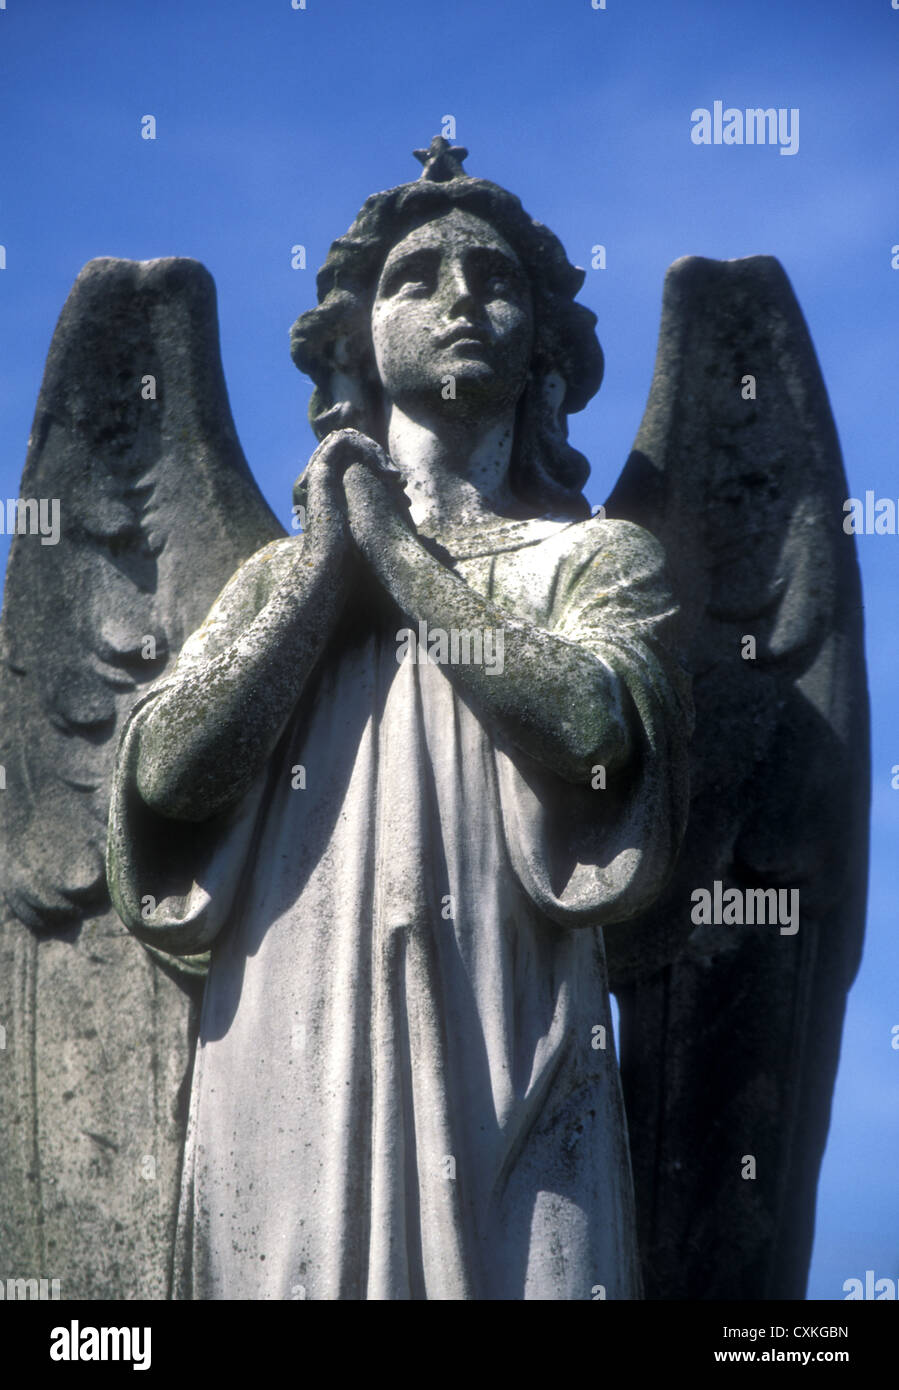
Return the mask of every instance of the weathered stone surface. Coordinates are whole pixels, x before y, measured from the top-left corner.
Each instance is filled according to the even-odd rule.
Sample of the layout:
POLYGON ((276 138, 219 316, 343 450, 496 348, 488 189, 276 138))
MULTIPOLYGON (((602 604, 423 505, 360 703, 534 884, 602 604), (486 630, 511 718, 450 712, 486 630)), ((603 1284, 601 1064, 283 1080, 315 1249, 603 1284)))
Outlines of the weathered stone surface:
POLYGON ((668 272, 655 376, 643 425, 607 510, 645 525, 662 540, 686 619, 697 718, 691 756, 692 801, 686 839, 675 877, 654 908, 636 923, 607 932, 611 971, 622 1007, 622 1061, 648 1298, 803 1298, 811 1249, 818 1170, 826 1140, 846 996, 860 959, 865 913, 870 763, 861 593, 854 539, 843 531, 846 480, 825 388, 804 320, 783 269, 770 257, 728 262, 686 258, 668 272), (726 889, 776 888, 799 893, 795 934, 775 926, 693 925, 693 893, 718 881, 726 889), (743 1155, 755 1157, 757 1177, 743 1178, 743 1155), (755 640, 755 656, 744 658, 746 636, 755 640))
POLYGON ((21 497, 58 501, 58 535, 47 545, 34 533, 15 535, 10 553, 0 634, 0 758, 7 780, 0 797, 0 881, 4 902, 0 972, 0 1020, 6 1031, 6 1049, 0 1053, 0 1275, 59 1279, 64 1297, 164 1297, 169 1289, 172 1245, 199 983, 180 964, 161 966, 128 935, 108 905, 104 866, 109 787, 119 726, 141 688, 164 669, 238 563, 281 530, 252 481, 233 428, 219 357, 214 286, 196 261, 99 261, 84 267, 64 307, 51 345, 21 486, 21 497))
POLYGON ((453 171, 435 157, 421 183, 372 198, 319 277, 321 303, 294 328, 294 356, 316 379, 315 427, 325 437, 306 472, 307 531, 248 560, 167 678, 132 713, 120 747, 110 825, 109 886, 122 919, 139 938, 173 952, 212 948, 192 1093, 178 1242, 178 1295, 188 1298, 283 1298, 574 1299, 639 1297, 640 1284, 628 1154, 599 927, 648 905, 673 867, 686 807, 687 688, 675 658, 676 626, 660 548, 639 526, 593 519, 580 492, 587 464, 566 445, 565 415, 597 386, 601 361, 590 313, 573 302, 581 280, 553 237, 500 188, 453 171), (405 650, 411 623, 444 636, 422 661, 405 650), (451 637, 478 635, 481 656, 454 658, 451 637), (596 764, 608 765, 609 791, 591 786, 596 764))
POLYGON ((41 939, 6 911, 0 931, 0 969, 6 1037, 0 1084, 0 1131, 3 1135, 3 1163, 0 1172, 0 1247, 5 1277, 58 1279, 61 1298, 159 1299, 167 1297, 200 982, 192 990, 141 950, 112 911, 86 920, 79 931, 41 939))

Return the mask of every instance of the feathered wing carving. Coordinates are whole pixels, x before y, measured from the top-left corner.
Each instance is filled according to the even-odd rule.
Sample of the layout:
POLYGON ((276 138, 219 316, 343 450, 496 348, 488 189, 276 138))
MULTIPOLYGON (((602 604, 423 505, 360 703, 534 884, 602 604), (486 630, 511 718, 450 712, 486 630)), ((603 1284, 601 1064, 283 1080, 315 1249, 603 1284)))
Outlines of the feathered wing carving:
POLYGON ((690 820, 680 861, 665 895, 646 916, 607 933, 610 968, 621 1011, 621 1062, 633 1157, 647 1298, 803 1298, 813 1233, 817 1176, 826 1138, 847 993, 859 963, 865 914, 870 770, 861 588, 853 538, 843 532, 846 479, 825 388, 807 328, 784 270, 774 258, 754 257, 727 263, 686 257, 668 271, 656 368, 644 421, 606 511, 649 527, 664 544, 683 609, 696 708, 690 820), (716 879, 723 888, 798 889, 799 927, 794 935, 776 925, 693 925, 694 890, 713 890, 716 879))
POLYGON ((58 537, 19 533, 12 542, 0 629, 0 759, 7 783, 0 797, 0 889, 2 893, 2 1005, 7 1047, 0 1073, 0 1122, 4 1135, 0 1190, 0 1250, 9 1273, 61 1279, 62 1297, 164 1296, 180 1159, 196 997, 189 980, 147 956, 109 908, 103 872, 108 793, 121 721, 142 688, 165 669, 241 561, 283 531, 254 482, 234 429, 220 359, 214 283, 200 263, 185 258, 138 262, 103 259, 90 262, 78 277, 61 314, 50 348, 21 485, 21 498, 42 501, 47 532, 58 508, 58 537))

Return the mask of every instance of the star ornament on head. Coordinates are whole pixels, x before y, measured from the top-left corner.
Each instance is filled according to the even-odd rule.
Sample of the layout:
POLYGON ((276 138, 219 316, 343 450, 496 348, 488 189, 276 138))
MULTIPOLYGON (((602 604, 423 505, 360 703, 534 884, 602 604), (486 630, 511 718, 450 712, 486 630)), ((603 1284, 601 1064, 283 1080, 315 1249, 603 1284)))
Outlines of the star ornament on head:
POLYGON ((452 147, 444 137, 438 135, 433 138, 428 149, 417 149, 413 151, 414 155, 424 166, 420 178, 426 180, 438 182, 445 182, 457 177, 466 177, 466 173, 462 166, 462 161, 468 157, 468 150, 463 147, 452 147))

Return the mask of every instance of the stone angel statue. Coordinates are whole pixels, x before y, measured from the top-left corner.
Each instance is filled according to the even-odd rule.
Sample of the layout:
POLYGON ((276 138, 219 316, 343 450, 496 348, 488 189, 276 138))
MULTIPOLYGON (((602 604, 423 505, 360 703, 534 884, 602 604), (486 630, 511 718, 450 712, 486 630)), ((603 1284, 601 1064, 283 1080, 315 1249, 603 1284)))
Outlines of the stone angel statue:
POLYGON ((51 552, 18 535, 12 549, 3 616, 3 946, 8 1034, 0 1113, 15 1141, 0 1186, 0 1236, 41 1273, 53 1265, 80 1296, 282 1299, 521 1299, 802 1297, 846 991, 858 964, 865 890, 868 725, 854 541, 841 530, 844 474, 823 385, 799 308, 776 261, 680 261, 669 271, 655 380, 636 446, 607 504, 595 516, 582 495, 590 466, 567 442, 567 417, 595 394, 604 370, 593 314, 575 300, 584 275, 511 193, 463 171, 465 152, 435 138, 418 181, 371 196, 318 275, 318 304, 293 325, 292 358, 316 383, 309 414, 320 443, 294 491, 303 534, 285 536, 256 489, 234 434, 218 357, 213 286, 196 262, 92 262, 77 280, 51 347, 21 492, 61 498, 62 540, 51 552), (796 931, 735 910, 735 901, 776 906, 786 890, 799 897, 796 931), (730 912, 709 922, 694 907, 705 889, 730 912), (621 1004, 620 1067, 611 1029, 610 988, 621 1004))

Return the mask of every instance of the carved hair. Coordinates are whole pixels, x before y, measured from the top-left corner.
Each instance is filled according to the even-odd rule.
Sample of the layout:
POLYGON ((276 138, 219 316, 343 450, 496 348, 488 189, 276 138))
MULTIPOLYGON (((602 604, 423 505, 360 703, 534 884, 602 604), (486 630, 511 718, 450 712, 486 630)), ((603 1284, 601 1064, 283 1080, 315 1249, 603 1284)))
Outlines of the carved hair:
POLYGON ((386 426, 370 328, 371 310, 380 273, 390 249, 413 229, 457 206, 489 222, 515 249, 530 280, 534 310, 534 343, 528 381, 519 402, 509 480, 512 491, 533 513, 580 518, 590 514, 581 491, 589 474, 589 463, 567 443, 567 415, 583 408, 599 387, 603 372, 603 354, 595 333, 596 315, 573 299, 584 282, 584 272, 570 264, 559 240, 544 226, 527 215, 518 198, 493 183, 463 175, 440 183, 421 179, 371 196, 346 234, 335 241, 317 278, 318 306, 298 317, 291 331, 291 355, 297 367, 311 377, 315 385, 309 409, 310 424, 319 440, 335 429, 352 427, 367 433, 386 448, 386 426))

